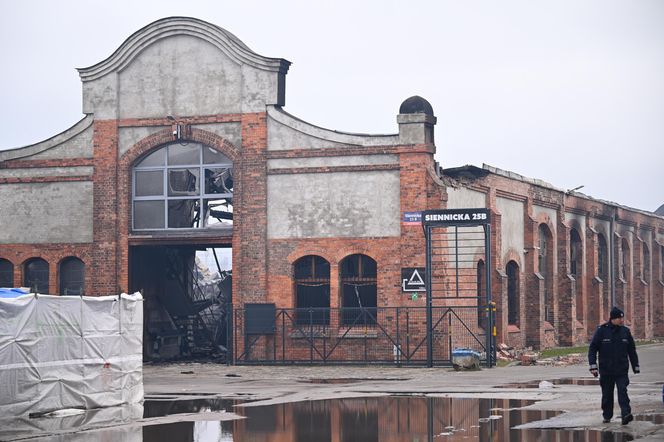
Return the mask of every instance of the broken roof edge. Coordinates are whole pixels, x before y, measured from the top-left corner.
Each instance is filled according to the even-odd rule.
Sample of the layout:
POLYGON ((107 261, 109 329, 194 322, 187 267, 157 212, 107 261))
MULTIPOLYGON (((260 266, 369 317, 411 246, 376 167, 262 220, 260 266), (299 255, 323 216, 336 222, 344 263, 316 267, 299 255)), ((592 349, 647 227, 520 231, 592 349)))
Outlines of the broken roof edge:
POLYGON ((483 178, 490 173, 507 178, 519 181, 572 196, 599 203, 657 218, 664 219, 664 215, 662 215, 642 209, 635 208, 614 202, 593 197, 577 191, 569 191, 556 187, 549 183, 542 180, 530 178, 511 171, 505 170, 483 163, 481 168, 474 165, 467 165, 456 167, 442 169, 442 173, 452 178, 466 172, 474 175, 479 178, 483 178))
POLYGON ((80 77, 83 82, 95 80, 104 76, 111 72, 124 69, 141 52, 156 41, 176 35, 191 35, 202 39, 215 46, 238 64, 246 64, 261 70, 286 74, 292 62, 285 59, 262 56, 251 49, 232 33, 214 24, 193 17, 173 16, 157 20, 141 28, 126 38, 116 50, 105 59, 88 67, 77 68, 80 77))
POLYGON ((350 145, 369 146, 399 145, 399 134, 361 134, 334 130, 321 127, 307 122, 283 110, 282 106, 276 105, 267 105, 267 113, 270 118, 281 124, 306 135, 323 140, 350 145))
POLYGON ((44 140, 24 146, 5 149, 0 149, 0 162, 18 159, 38 154, 55 147, 77 136, 87 129, 93 124, 94 118, 92 114, 86 114, 82 119, 63 131, 44 140))

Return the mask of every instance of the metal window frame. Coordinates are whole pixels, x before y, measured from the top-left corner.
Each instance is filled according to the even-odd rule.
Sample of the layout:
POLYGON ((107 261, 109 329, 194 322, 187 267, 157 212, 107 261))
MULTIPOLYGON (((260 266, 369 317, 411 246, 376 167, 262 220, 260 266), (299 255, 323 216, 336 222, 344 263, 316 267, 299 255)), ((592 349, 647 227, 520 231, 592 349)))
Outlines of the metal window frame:
POLYGON ((158 149, 149 153, 151 154, 162 149, 166 149, 166 154, 164 158, 164 164, 157 166, 141 166, 139 165, 132 167, 132 184, 131 225, 132 231, 140 232, 153 231, 195 231, 201 229, 207 229, 209 225, 194 227, 168 227, 168 205, 169 201, 181 200, 198 200, 200 209, 202 210, 204 200, 233 198, 233 192, 220 194, 209 194, 205 192, 205 186, 204 173, 205 169, 222 168, 233 170, 233 164, 231 160, 225 163, 215 163, 205 164, 203 158, 203 148, 211 148, 201 143, 196 143, 198 148, 198 164, 187 164, 169 165, 168 159, 169 147, 180 143, 175 142, 164 145, 158 149), (177 196, 168 196, 168 171, 175 169, 199 169, 199 189, 197 195, 177 196), (163 214, 164 228, 135 228, 135 201, 164 201, 163 214), (163 186, 161 195, 139 196, 136 195, 136 174, 143 171, 161 171, 163 186))

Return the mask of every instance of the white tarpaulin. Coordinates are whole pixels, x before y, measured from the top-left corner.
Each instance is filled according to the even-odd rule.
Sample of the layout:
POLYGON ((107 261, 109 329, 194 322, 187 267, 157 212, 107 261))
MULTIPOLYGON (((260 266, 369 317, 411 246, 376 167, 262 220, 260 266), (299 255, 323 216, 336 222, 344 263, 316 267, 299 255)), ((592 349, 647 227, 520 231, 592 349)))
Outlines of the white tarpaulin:
POLYGON ((142 364, 143 307, 140 293, 130 295, 95 297, 59 296, 27 294, 8 299, 0 297, 0 416, 18 416, 69 408, 99 408, 143 401, 142 364))

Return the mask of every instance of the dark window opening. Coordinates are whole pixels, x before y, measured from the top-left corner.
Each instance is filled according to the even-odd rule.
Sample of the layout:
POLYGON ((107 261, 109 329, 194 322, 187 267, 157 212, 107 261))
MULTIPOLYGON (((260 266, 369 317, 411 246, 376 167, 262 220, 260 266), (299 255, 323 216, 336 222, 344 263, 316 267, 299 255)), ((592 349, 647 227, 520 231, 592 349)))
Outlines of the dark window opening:
POLYGON ((570 274, 574 276, 575 278, 581 274, 582 268, 582 241, 580 236, 576 229, 571 229, 570 234, 570 274))
POLYGON ((340 264, 341 274, 342 306, 343 304, 342 323, 345 325, 374 325, 377 311, 377 262, 368 256, 360 254, 347 256, 340 264))
POLYGON ((298 310, 296 314, 296 322, 301 325, 329 325, 330 311, 330 266, 328 261, 319 256, 309 255, 298 259, 293 265, 296 294, 296 307, 298 310))
POLYGON ((85 294, 85 265, 80 259, 73 257, 69 257, 62 261, 60 265, 60 269, 59 273, 60 277, 60 295, 73 295, 80 296, 85 294))
POLYGON ((13 264, 9 261, 5 259, 0 259, 0 287, 9 288, 14 287, 14 268, 13 264))
POLYGON ((49 266, 47 262, 40 258, 32 258, 25 263, 24 268, 24 286, 30 288, 31 292, 45 294, 47 294, 49 290, 49 266))
POLYGON ((650 253, 647 244, 643 243, 643 264, 642 262, 643 269, 642 273, 643 277, 643 280, 647 283, 649 283, 650 277, 650 253))
POLYGON ((664 284, 664 246, 663 244, 660 248, 660 282, 661 280, 664 284))
POLYGON ((554 319, 554 299, 552 291, 552 281, 553 273, 551 251, 551 247, 552 236, 547 224, 540 224, 538 230, 538 272, 544 279, 544 319, 553 325, 554 319))
POLYGON ((621 244, 621 249, 620 272, 620 277, 626 281, 629 277, 629 267, 630 259, 629 254, 630 256, 629 244, 627 240, 623 237, 621 244))
POLYGON ((608 248, 606 240, 604 236, 600 234, 598 237, 598 276, 603 281, 602 296, 602 306, 604 311, 608 311, 609 305, 609 290, 608 267, 608 248))
POLYGON ((582 322, 584 314, 583 295, 581 288, 581 280, 583 268, 583 246, 581 237, 576 229, 570 229, 570 274, 574 277, 577 282, 576 291, 576 319, 582 322))
POLYGON ((508 324, 519 326, 520 301, 519 278, 519 269, 518 264, 514 261, 509 261, 506 268, 508 288, 507 286, 508 298, 508 324))

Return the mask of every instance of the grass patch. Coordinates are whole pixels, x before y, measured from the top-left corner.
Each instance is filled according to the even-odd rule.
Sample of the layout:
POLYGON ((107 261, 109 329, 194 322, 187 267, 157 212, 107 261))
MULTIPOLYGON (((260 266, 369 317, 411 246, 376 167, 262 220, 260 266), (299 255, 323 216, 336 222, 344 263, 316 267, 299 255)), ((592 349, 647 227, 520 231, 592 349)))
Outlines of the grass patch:
MULTIPOLYGON (((566 356, 570 354, 579 353, 583 355, 587 355, 589 347, 588 344, 584 346, 570 347, 562 347, 547 349, 541 351, 541 358, 548 358, 560 356, 566 356)), ((637 346, 660 343, 662 341, 654 340, 639 340, 635 342, 637 346)))
POLYGON ((541 351, 541 358, 548 358, 560 356, 565 356, 576 353, 587 354, 588 352, 588 345, 583 346, 571 347, 562 347, 546 349, 541 351))
POLYGON ((496 367, 504 367, 508 365, 514 361, 508 360, 502 360, 498 359, 496 363, 496 367))

